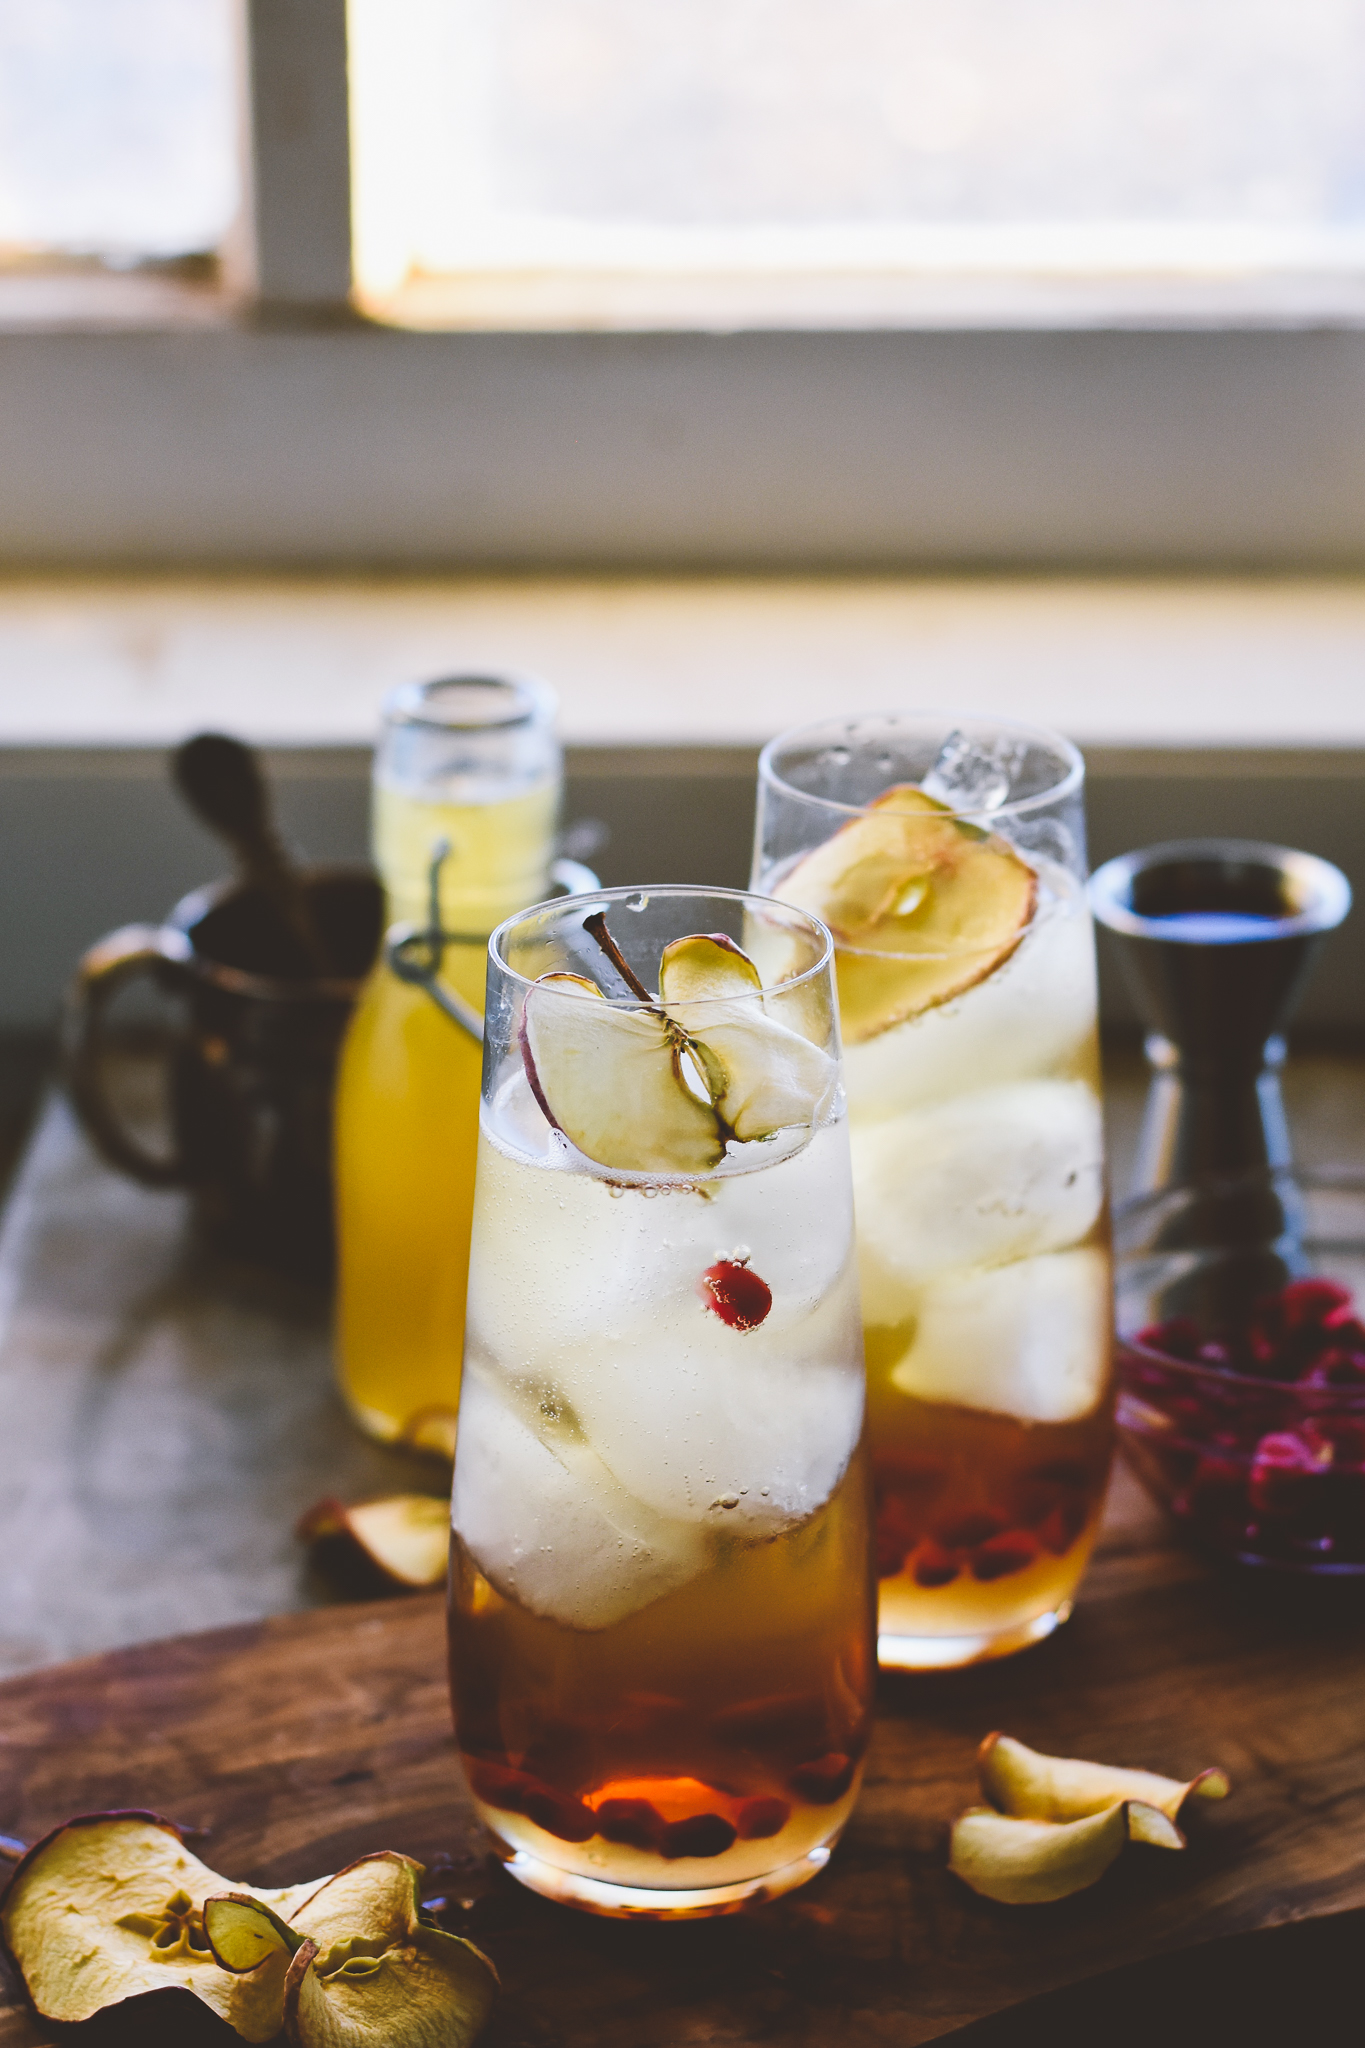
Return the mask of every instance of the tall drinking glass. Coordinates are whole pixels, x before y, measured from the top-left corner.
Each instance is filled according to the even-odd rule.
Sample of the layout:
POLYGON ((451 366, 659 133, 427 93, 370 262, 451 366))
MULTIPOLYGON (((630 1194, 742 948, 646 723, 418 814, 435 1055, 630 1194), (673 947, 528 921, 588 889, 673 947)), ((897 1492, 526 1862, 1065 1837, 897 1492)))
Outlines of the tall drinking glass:
POLYGON ((1096 1534, 1112 1451, 1111 1298, 1098 1068, 1093 935, 1086 898, 1082 760, 1067 740, 1026 726, 930 713, 836 719, 779 736, 761 755, 754 885, 823 918, 835 934, 876 1483, 880 1661, 905 1669, 953 1666, 1017 1651, 1066 1620, 1096 1534))
POLYGON ((450 1643, 457 1736, 473 1795, 514 1876, 545 1895, 605 1914, 686 1917, 718 1913, 801 1883, 822 1868, 857 1796, 875 1683, 875 1605, 851 1182, 829 934, 811 917, 734 891, 659 888, 556 900, 505 922, 490 939, 482 1108, 453 1503, 450 1643))

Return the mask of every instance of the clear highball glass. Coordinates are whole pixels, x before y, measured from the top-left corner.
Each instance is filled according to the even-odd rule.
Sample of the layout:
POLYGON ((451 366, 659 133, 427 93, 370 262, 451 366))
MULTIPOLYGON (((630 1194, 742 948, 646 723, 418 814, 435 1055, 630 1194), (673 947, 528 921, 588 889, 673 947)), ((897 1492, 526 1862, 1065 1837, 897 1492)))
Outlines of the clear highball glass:
POLYGON ((1065 1621, 1097 1532, 1112 1450, 1111 1287, 1098 1060, 1094 942, 1086 894, 1082 759, 1063 737, 1003 721, 924 711, 836 719, 781 735, 761 755, 753 885, 823 918, 833 931, 843 1034, 877 1504, 880 1661, 907 1669, 957 1666, 1023 1648, 1065 1621))
POLYGON ((452 1512, 451 1672, 458 1741, 472 1792, 513 1876, 549 1897, 603 1914, 679 1918, 722 1913, 803 1882, 823 1867, 858 1794, 876 1671, 870 1482, 863 1443, 865 1397, 847 1136, 830 935, 809 915, 736 891, 656 888, 563 898, 507 920, 490 939, 480 1139, 452 1512))

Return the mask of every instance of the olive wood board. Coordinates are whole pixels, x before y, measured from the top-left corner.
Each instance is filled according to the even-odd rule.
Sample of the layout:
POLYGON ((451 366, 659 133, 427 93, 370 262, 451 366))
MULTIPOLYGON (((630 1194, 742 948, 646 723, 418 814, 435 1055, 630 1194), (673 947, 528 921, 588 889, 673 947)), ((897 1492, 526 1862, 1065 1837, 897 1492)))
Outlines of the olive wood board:
MULTIPOLYGON (((1117 1484, 1101 1548, 1072 1622, 1050 1642, 1018 1657, 953 1674, 882 1677, 878 1723, 861 1801, 828 1870, 802 1890, 728 1918, 673 1926, 592 1919, 526 1894, 495 1864, 473 1816, 453 1752, 445 1679, 442 1603, 435 1595, 342 1606, 133 1647, 0 1685, 0 1830, 30 1841, 75 1812, 146 1806, 208 1833, 194 1849, 228 1878, 274 1885, 318 1876, 369 1850, 399 1848, 427 1863, 447 1924, 477 1940, 497 1962, 505 1989, 484 2039, 487 2048, 795 2048, 795 2043, 909 2048, 1044 1994, 1225 1937, 1365 1907, 1365 1588, 1212 1568, 1175 1545, 1126 1477, 1117 1484), (1194 1816, 1185 1854, 1130 1847, 1095 1889, 1053 1906, 1005 1909, 972 1895, 945 1868, 947 1822, 975 1797, 976 1744, 997 1726, 1040 1748, 1188 1776, 1215 1762, 1231 1772, 1235 1796, 1194 1816)), ((13 1981, 0 1994, 0 2048, 32 2048, 64 2037, 33 2018, 13 1981)), ((188 2002, 165 2040, 233 2039, 188 2002)), ((153 2041, 146 2017, 126 2040, 153 2041)))

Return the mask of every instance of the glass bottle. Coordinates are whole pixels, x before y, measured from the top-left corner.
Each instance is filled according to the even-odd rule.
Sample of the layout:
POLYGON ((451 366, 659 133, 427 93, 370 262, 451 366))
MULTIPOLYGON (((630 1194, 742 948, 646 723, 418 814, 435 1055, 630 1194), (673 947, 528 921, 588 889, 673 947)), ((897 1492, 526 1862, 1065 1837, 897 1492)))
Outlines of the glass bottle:
MULTIPOLYGON (((480 1042, 425 987, 399 976, 387 951, 372 971, 343 1048, 336 1104, 338 1265, 336 1343, 340 1387, 355 1421, 372 1436, 452 1452, 458 1400, 482 1062, 480 1042)), ((429 956, 436 971, 435 992, 483 1011, 487 935, 509 914, 548 895, 563 777, 553 694, 535 682, 462 674, 397 689, 388 700, 374 767, 373 847, 387 895, 388 921, 426 930, 437 910, 442 939, 429 956)))

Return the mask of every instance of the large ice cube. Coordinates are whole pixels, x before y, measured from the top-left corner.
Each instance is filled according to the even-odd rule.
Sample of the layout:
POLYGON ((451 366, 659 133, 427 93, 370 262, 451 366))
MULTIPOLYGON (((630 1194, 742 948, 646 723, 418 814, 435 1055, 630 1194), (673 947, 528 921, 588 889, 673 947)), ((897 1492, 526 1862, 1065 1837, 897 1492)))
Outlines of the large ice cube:
POLYGON ((1044 1080, 976 1090, 929 1109, 851 1129, 864 1312, 870 1323, 903 1322, 912 1307, 905 1294, 945 1271, 966 1266, 996 1266, 1075 1244, 1091 1231, 1103 1202, 1103 1144, 1100 1105, 1090 1086, 1080 1081, 1044 1080))
POLYGON ((672 1569, 678 1525, 747 1537, 771 1535, 814 1512, 836 1486, 860 1434, 864 1395, 846 1130, 827 1125, 801 1150, 757 1171, 715 1175, 700 1186, 620 1187, 585 1172, 527 1163, 483 1134, 466 1329, 466 1406, 461 1408, 459 1496, 482 1501, 484 1483, 465 1474, 485 1385, 540 1454, 539 1458, 495 1416, 499 1467, 523 1495, 535 1482, 551 1505, 535 1514, 553 1531, 578 1504, 595 1539, 544 1537, 562 1553, 566 1541, 585 1574, 607 1556, 608 1594, 560 1580, 553 1562, 532 1559, 525 1514, 500 1521, 486 1502, 476 1517, 490 1548, 478 1559, 492 1578, 515 1568, 517 1596, 586 1627, 581 1615, 657 1597, 672 1569), (734 1330, 707 1306, 698 1289, 708 1268, 723 1258, 746 1258, 772 1291, 773 1308, 757 1328, 734 1330), (608 1554, 603 1517, 627 1547, 608 1554))
POLYGON ((565 1148, 546 1156, 561 1163, 532 1166, 501 1148, 486 1128, 479 1139, 478 1186, 470 1260, 468 1319, 505 1363, 528 1364, 550 1358, 559 1347, 591 1340, 601 1331, 640 1325, 675 1278, 678 1256, 674 1239, 687 1231, 691 1211, 705 1209, 703 1198, 685 1188, 652 1191, 615 1187, 605 1178, 574 1170, 565 1148))
POLYGON ((555 1377, 595 1452, 628 1493, 664 1517, 691 1517, 733 1535, 772 1535, 805 1519, 830 1497, 860 1435, 864 1400, 858 1296, 851 1255, 840 1279, 817 1299, 773 1308, 763 1323, 750 1331, 731 1328, 699 1301, 656 1325, 648 1349, 608 1342, 555 1362, 555 1377))
POLYGON ((1101 1395, 1108 1366, 1111 1318, 1109 1264, 1102 1251, 1082 1249, 1031 1259, 995 1269, 953 1274, 922 1290, 914 1339, 889 1377, 900 1391, 922 1400, 952 1403, 1042 1423, 1070 1421, 1091 1412, 1101 1395))
POLYGON ((758 1171, 716 1176, 699 1185, 625 1187, 583 1171, 535 1168, 501 1150, 486 1130, 481 1139, 466 1326, 508 1372, 556 1374, 569 1359, 620 1356, 633 1376, 660 1378, 660 1336, 673 1328, 691 1329, 702 1311, 696 1288, 716 1258, 746 1252, 773 1294, 776 1313, 804 1316, 832 1285, 847 1261, 852 1240, 852 1197, 845 1126, 821 1128, 805 1148, 758 1171))
POLYGON ((629 1497, 586 1444, 561 1436, 552 1448, 499 1393, 472 1359, 467 1365, 462 1390, 451 1521, 483 1573, 503 1595, 535 1613, 585 1631, 605 1628, 693 1578, 706 1562, 707 1540, 699 1524, 666 1520, 629 1497))
POLYGON ((1003 964, 951 1001, 930 1008, 861 1044, 845 1048, 845 1082, 850 1115, 855 1126, 990 1085, 1081 1069, 1089 1055, 1095 1027, 1096 985, 1092 927, 1081 886, 1063 871, 1042 864, 1040 908, 1020 944, 1003 964))

